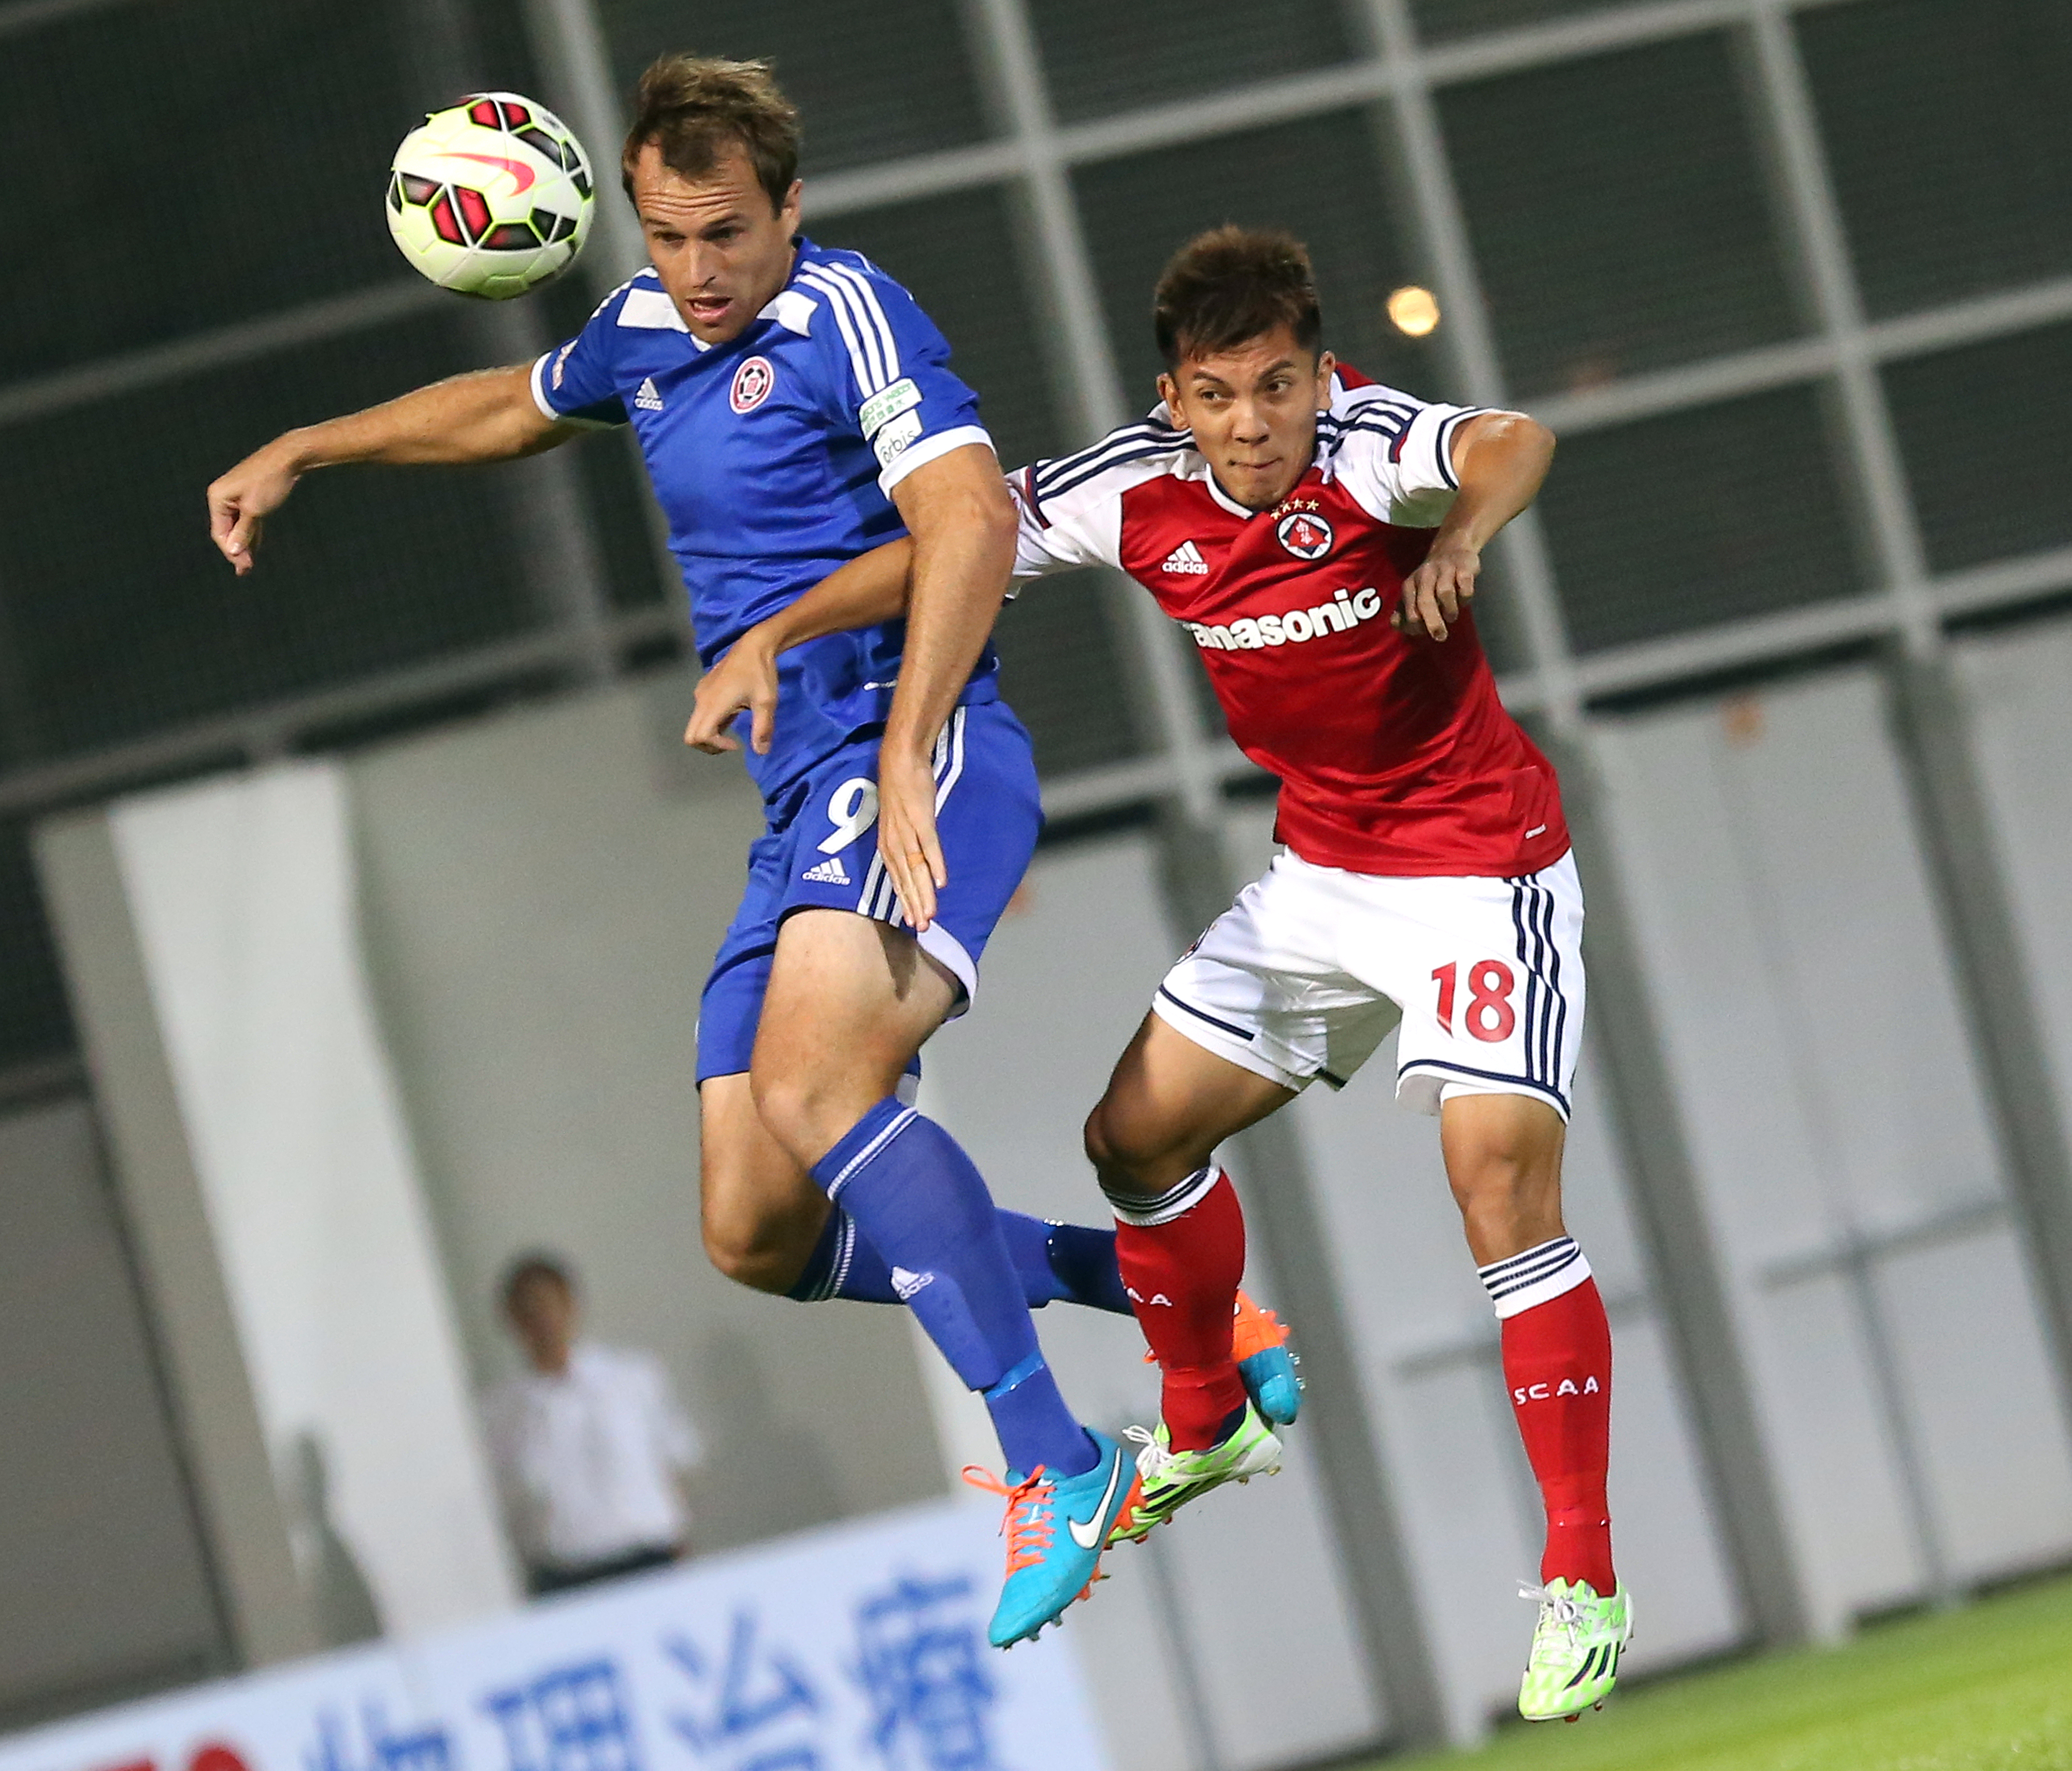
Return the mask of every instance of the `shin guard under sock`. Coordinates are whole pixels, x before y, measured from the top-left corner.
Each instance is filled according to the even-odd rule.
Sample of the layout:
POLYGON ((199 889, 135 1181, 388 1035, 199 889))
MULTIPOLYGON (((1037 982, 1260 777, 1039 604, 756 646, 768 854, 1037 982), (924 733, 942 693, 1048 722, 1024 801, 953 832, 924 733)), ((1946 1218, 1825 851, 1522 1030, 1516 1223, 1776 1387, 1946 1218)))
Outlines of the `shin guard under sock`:
POLYGON ((812 1169, 813 1177, 889 1267, 889 1281, 968 1387, 985 1395, 1009 1466, 1025 1473, 1040 1465, 1063 1477, 1083 1473, 1097 1461, 1097 1449, 1066 1407, 1042 1358, 1018 1275, 985 1181, 946 1130, 890 1096, 873 1107, 812 1169))
POLYGON ((1193 1173, 1164 1195, 1151 1198, 1107 1192, 1117 1219, 1116 1246, 1119 1268, 1142 1330, 1163 1374, 1162 1418, 1175 1450, 1202 1450, 1215 1446, 1247 1399, 1232 1353, 1232 1322, 1244 1264, 1244 1228, 1241 1208, 1228 1177, 1213 1165, 1193 1173))
POLYGON ((1606 1312, 1586 1262, 1572 1239, 1563 1236, 1479 1270, 1501 1318, 1502 1356, 1505 1379, 1529 1461, 1542 1494, 1548 1527, 1540 1578, 1585 1580, 1603 1597, 1616 1590, 1606 1493, 1612 1350, 1606 1312))

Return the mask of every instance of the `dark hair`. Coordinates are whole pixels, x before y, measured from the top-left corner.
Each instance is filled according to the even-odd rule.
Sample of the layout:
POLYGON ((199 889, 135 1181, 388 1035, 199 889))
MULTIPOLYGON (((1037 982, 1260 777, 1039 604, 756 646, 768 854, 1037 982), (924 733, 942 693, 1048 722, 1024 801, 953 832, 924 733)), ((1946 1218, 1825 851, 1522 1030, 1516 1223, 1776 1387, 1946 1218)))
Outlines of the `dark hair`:
POLYGON ((730 147, 742 148, 775 210, 779 210, 796 177, 800 148, 800 113, 773 80, 771 64, 763 60, 740 61, 678 53, 660 57, 643 73, 635 93, 634 120, 621 153, 622 183, 630 198, 633 171, 643 150, 651 144, 659 147, 664 165, 689 179, 709 177, 730 147))
POLYGON ((1236 347, 1285 325, 1292 329, 1297 344, 1315 355, 1319 351, 1322 334, 1321 311, 1309 256, 1301 241, 1282 230, 1249 230, 1229 224, 1190 239, 1169 261, 1156 287, 1153 314, 1157 345, 1169 371, 1186 358, 1207 356, 1236 347))
POLYGON ((544 1280, 557 1284, 573 1296, 577 1289, 572 1270, 564 1258, 543 1251, 534 1251, 516 1257, 506 1268, 500 1288, 500 1296, 507 1314, 513 1309, 520 1293, 528 1285, 544 1280))

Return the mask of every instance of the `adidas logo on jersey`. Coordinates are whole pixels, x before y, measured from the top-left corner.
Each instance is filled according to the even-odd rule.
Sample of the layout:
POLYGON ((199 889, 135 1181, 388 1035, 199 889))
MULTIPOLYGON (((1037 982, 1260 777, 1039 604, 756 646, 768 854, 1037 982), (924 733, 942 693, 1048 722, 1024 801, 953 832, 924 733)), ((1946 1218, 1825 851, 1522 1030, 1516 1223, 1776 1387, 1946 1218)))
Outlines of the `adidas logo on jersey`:
POLYGON ((801 877, 804 881, 841 886, 848 886, 851 881, 839 855, 832 856, 805 871, 801 877))
POLYGON ((1206 575, 1209 569, 1207 563, 1192 540, 1189 539, 1167 557, 1161 568, 1165 573, 1177 575, 1206 575))
POLYGON ((1226 625, 1185 623, 1201 649, 1239 650, 1304 643, 1326 634, 1342 631, 1377 618, 1383 610, 1383 596, 1379 590, 1369 586, 1356 592, 1340 589, 1331 600, 1312 608, 1241 619, 1226 625))
POLYGON ((654 411, 664 410, 664 402, 651 376, 643 379, 635 395, 634 404, 639 409, 654 411))

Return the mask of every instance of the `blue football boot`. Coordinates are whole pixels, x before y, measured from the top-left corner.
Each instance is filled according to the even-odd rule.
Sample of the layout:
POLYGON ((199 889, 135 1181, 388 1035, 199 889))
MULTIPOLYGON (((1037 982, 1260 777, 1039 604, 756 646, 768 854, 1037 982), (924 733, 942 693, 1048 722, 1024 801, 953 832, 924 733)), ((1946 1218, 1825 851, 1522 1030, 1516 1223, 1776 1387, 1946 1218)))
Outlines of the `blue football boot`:
POLYGON ((1088 1431, 1100 1454, 1093 1469, 1075 1477, 1054 1478, 1042 1467, 1024 1477, 1010 1470, 1004 1481, 979 1465, 966 1466, 964 1481, 1005 1499, 1006 1580, 988 1633, 991 1645, 1003 1649, 1034 1637, 1087 1592, 1100 1576, 1099 1561, 1114 1524, 1137 1495, 1137 1470, 1115 1440, 1097 1430, 1088 1431))

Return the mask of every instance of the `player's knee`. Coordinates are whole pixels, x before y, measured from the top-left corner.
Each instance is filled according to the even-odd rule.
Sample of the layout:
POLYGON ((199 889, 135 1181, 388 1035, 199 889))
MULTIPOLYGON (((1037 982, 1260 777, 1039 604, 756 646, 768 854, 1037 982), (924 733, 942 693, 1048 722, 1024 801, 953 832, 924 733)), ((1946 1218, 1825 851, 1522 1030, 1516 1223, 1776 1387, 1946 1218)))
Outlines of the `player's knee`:
POLYGON ((1104 1181, 1128 1180, 1137 1172, 1152 1153, 1141 1138, 1132 1139, 1127 1118, 1104 1098, 1090 1112, 1083 1127, 1083 1145, 1086 1156, 1104 1181))
POLYGON ((714 1209, 709 1203, 714 1190, 708 1188, 708 1207, 701 1216, 703 1245, 709 1264, 724 1276, 749 1288, 779 1296, 789 1291, 804 1269, 820 1226, 791 1214, 740 1209, 714 1209))
POLYGON ((1449 1181, 1456 1202, 1464 1213, 1507 1205, 1520 1198, 1528 1190, 1531 1165, 1524 1153, 1503 1140, 1478 1140, 1451 1155, 1448 1165, 1449 1181))
POLYGON ((1109 1098, 1105 1098, 1091 1111, 1083 1128, 1083 1148, 1104 1186, 1114 1192, 1154 1194, 1162 1191, 1201 1164, 1170 1132, 1141 1115, 1133 1114, 1109 1098))
POLYGON ((758 1247, 752 1239, 708 1223, 704 1229, 704 1246, 709 1263, 721 1275, 746 1288, 778 1295, 787 1290, 797 1275, 786 1272, 768 1249, 758 1247))
POLYGON ((801 1167, 808 1169, 841 1137, 847 1125, 834 1122, 840 1116, 832 1107, 829 1095, 810 1077, 788 1072, 754 1075, 752 1082, 753 1096, 758 1115, 768 1131, 801 1167))

